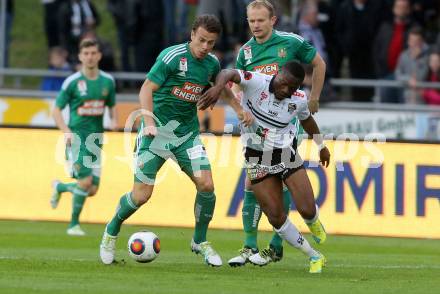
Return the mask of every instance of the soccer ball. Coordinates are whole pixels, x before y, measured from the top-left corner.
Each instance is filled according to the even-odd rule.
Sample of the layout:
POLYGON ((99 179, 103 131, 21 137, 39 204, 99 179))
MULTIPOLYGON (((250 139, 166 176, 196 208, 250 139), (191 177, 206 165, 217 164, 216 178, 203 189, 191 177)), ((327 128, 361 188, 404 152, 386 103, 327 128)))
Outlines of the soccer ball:
POLYGON ((152 232, 144 231, 140 231, 142 232, 137 232, 132 235, 129 239, 128 244, 128 251, 130 256, 136 261, 142 263, 147 263, 153 261, 158 255, 160 251, 160 241, 156 234, 152 232))

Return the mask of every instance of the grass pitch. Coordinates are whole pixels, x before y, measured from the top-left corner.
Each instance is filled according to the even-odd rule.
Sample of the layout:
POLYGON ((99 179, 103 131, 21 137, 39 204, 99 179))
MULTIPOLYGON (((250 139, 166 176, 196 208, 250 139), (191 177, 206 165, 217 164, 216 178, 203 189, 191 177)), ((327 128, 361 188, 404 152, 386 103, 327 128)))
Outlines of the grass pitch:
MULTIPOLYGON (((181 228, 149 228, 124 225, 118 243, 117 258, 125 260, 109 267, 99 262, 99 245, 104 225, 83 224, 87 237, 70 237, 65 234, 66 223, 11 221, 0 221, 0 293, 187 293, 407 293, 440 293, 440 240, 430 240, 329 236, 326 244, 318 247, 311 243, 327 256, 329 262, 325 272, 319 275, 312 275, 307 272, 308 264, 305 257, 291 247, 285 246, 285 258, 280 262, 264 267, 256 267, 249 264, 240 268, 231 268, 226 264, 228 259, 235 255, 241 245, 242 233, 238 231, 211 230, 208 236, 223 259, 224 265, 220 268, 211 268, 205 265, 201 257, 194 254, 188 249, 193 230, 181 228), (153 263, 139 264, 129 258, 126 249, 126 243, 130 234, 143 229, 148 229, 156 233, 161 239, 161 253, 153 263)), ((259 242, 262 247, 270 240, 271 233, 261 233, 259 242)))

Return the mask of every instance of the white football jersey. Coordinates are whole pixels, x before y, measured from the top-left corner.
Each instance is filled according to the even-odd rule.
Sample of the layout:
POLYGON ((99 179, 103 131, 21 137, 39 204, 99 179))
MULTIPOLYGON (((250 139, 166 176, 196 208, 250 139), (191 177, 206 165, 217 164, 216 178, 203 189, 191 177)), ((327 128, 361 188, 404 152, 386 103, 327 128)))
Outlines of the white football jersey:
POLYGON ((305 120, 311 115, 308 108, 307 98, 304 91, 298 90, 290 97, 282 100, 276 99, 274 93, 270 92, 269 87, 273 76, 262 74, 262 73, 237 70, 239 72, 241 79, 240 85, 243 90, 243 96, 241 102, 243 109, 251 113, 255 118, 254 123, 248 127, 241 126, 241 137, 243 146, 262 151, 270 150, 274 148, 287 148, 291 146, 297 133, 297 125, 290 123, 295 116, 300 120, 305 120))

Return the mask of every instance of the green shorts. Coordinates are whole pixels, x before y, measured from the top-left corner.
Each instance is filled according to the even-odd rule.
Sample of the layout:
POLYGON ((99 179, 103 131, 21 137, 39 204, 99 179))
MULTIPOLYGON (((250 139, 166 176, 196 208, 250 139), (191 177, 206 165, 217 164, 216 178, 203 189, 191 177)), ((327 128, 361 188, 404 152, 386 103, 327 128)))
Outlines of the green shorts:
POLYGON ((93 176, 93 185, 98 186, 100 181, 101 167, 101 154, 103 138, 103 133, 87 133, 75 132, 73 137, 71 146, 66 146, 66 152, 65 150, 66 159, 72 178, 81 179, 91 176, 93 176))
POLYGON ((138 136, 135 154, 135 169, 134 178, 135 182, 140 182, 151 185, 155 183, 157 173, 165 162, 169 158, 177 162, 181 169, 189 176, 194 176, 195 172, 203 170, 211 170, 210 163, 204 146, 200 139, 199 133, 180 140, 175 140, 171 141, 159 136, 154 137, 138 136))

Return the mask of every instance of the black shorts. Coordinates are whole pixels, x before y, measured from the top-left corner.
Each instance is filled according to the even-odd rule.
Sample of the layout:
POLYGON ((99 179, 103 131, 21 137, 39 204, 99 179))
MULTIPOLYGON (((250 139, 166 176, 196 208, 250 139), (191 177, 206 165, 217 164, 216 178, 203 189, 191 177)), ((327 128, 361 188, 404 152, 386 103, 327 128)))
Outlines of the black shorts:
POLYGON ((269 177, 274 176, 278 177, 284 181, 284 180, 297 171, 304 168, 302 159, 296 149, 296 139, 291 147, 293 148, 279 149, 275 149, 268 151, 259 151, 246 147, 245 152, 246 169, 247 175, 252 184, 258 183, 269 177))

